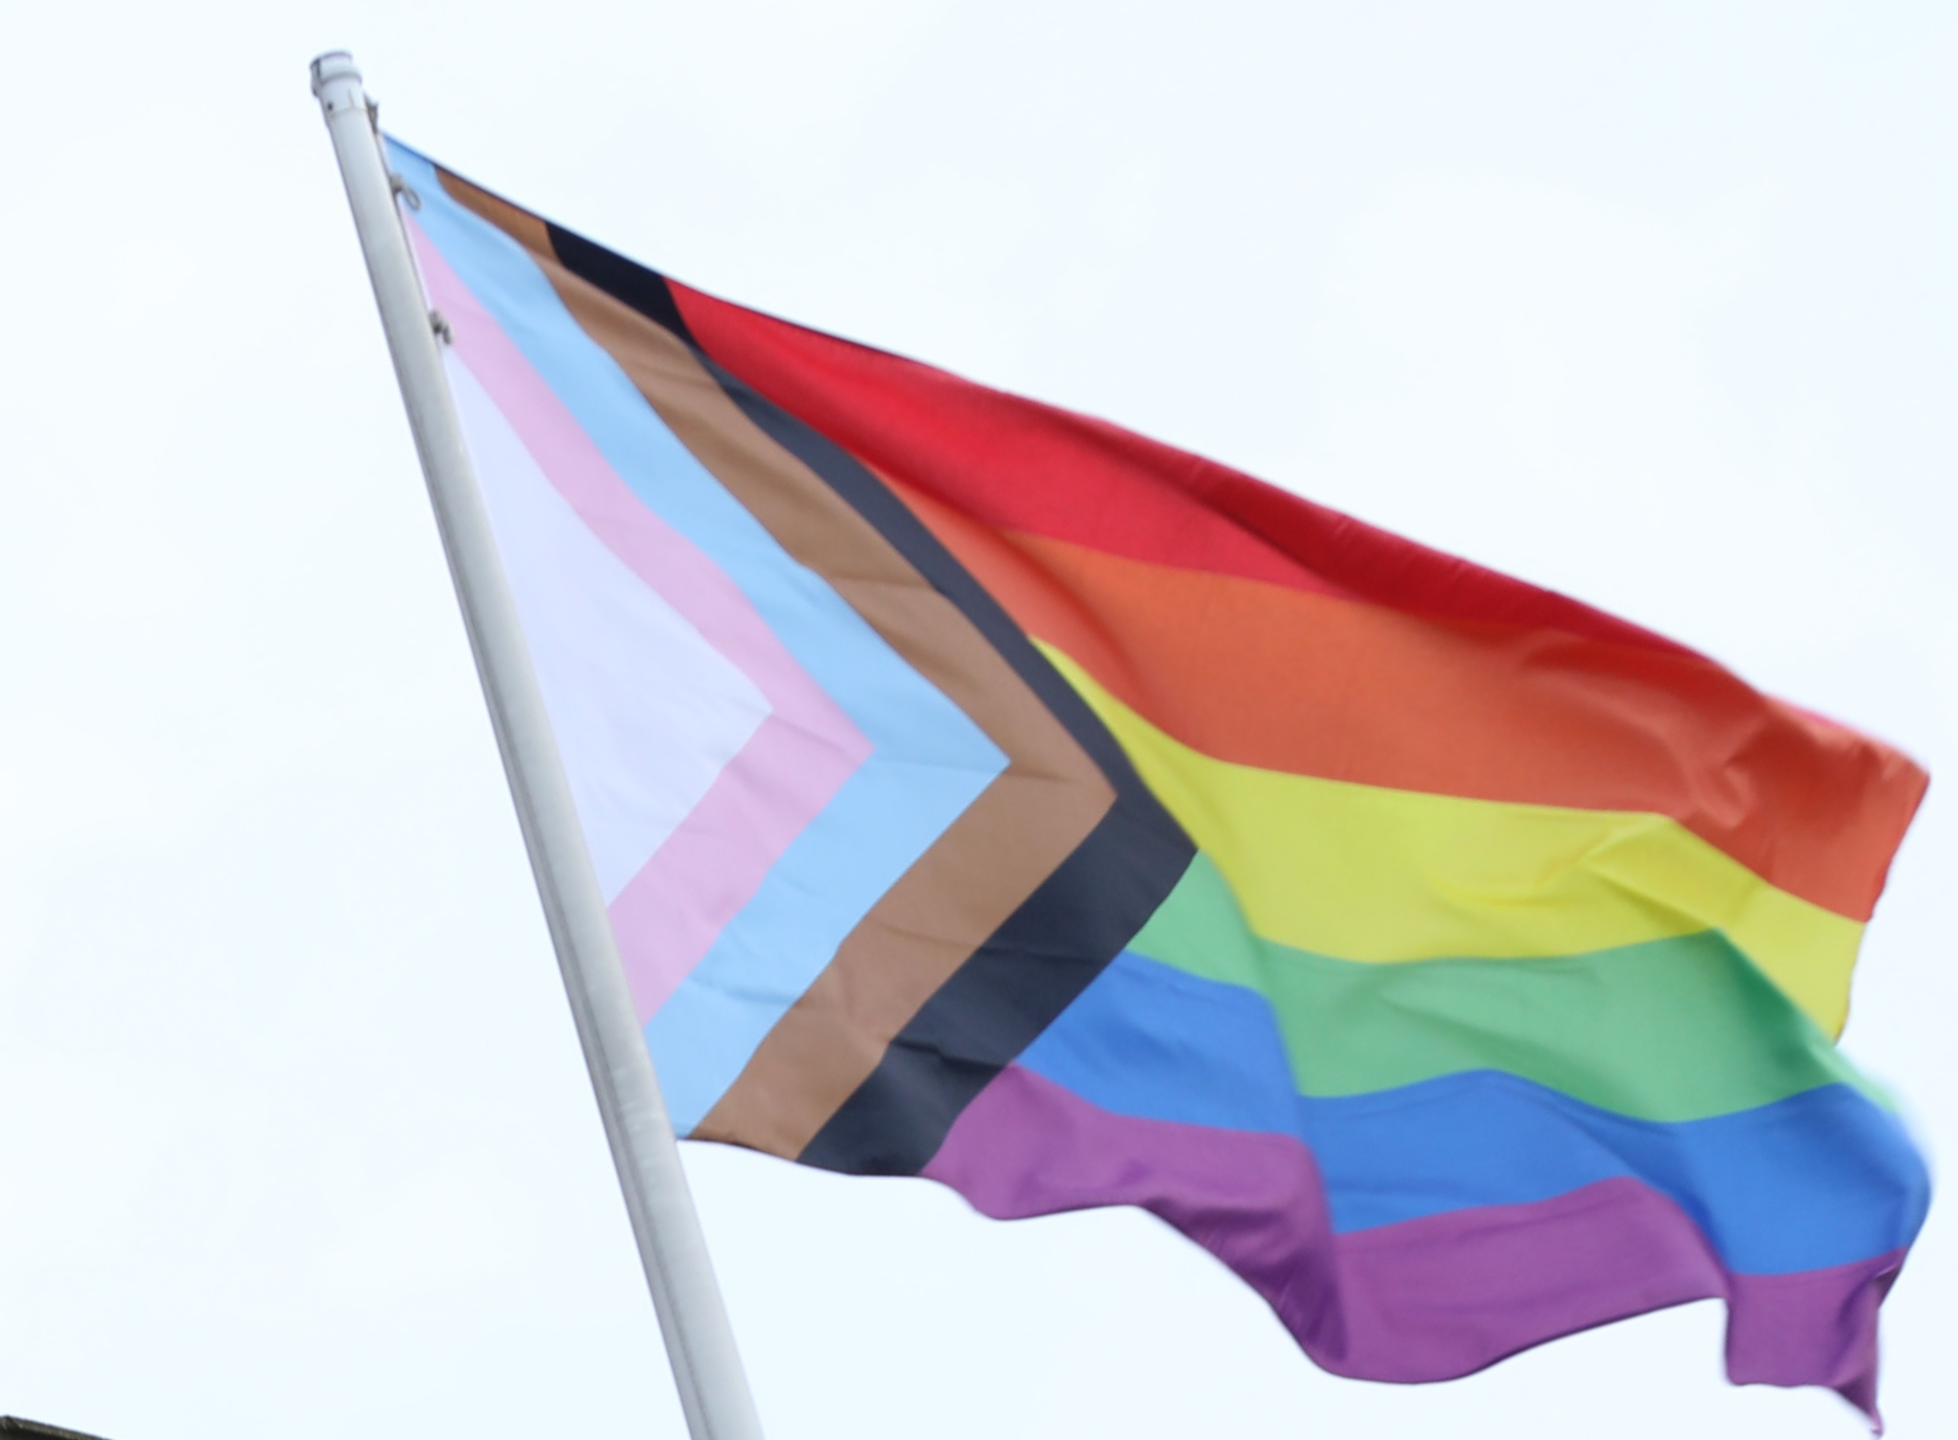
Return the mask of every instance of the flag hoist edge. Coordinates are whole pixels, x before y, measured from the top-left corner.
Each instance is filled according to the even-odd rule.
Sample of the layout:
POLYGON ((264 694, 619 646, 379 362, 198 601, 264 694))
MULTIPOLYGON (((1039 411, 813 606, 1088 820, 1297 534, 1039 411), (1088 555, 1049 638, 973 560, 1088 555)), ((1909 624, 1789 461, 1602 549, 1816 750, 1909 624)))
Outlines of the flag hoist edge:
POLYGON ((846 1172, 933 1176, 997 1217, 1124 1203, 1157 1213, 1251 1283, 1318 1364, 1342 1374, 1406 1382, 1456 1377, 1551 1337, 1669 1304, 1723 1297, 1733 1380, 1831 1386, 1875 1416, 1876 1311, 1925 1215, 1928 1177, 1891 1107, 1835 1050, 1859 939, 1926 777, 1897 751, 1764 695, 1693 651, 1588 607, 1397 538, 1191 455, 698 293, 518 208, 389 142, 428 299, 450 323, 444 359, 652 1053, 680 1131, 846 1172))

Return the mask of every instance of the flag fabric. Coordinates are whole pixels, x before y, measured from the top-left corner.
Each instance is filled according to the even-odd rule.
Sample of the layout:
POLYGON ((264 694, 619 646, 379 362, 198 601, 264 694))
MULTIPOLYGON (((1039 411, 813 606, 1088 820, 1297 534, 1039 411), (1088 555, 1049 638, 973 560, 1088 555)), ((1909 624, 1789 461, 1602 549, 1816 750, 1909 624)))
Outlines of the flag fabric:
POLYGON ((1928 1176, 1889 1101, 1837 1053, 1858 942, 1927 778, 1897 751, 1755 690, 1703 656, 1627 622, 1402 539, 1137 435, 714 299, 601 248, 389 143, 427 299, 447 322, 446 367, 650 1049, 679 1132, 845 1172, 931 1176, 1001 1218, 1120 1203, 1153 1211, 1243 1277, 1321 1367, 1381 1381, 1443 1380, 1573 1330, 1707 1296, 1725 1299, 1732 1380, 1831 1386, 1875 1416, 1876 1311, 1926 1213, 1928 1176))

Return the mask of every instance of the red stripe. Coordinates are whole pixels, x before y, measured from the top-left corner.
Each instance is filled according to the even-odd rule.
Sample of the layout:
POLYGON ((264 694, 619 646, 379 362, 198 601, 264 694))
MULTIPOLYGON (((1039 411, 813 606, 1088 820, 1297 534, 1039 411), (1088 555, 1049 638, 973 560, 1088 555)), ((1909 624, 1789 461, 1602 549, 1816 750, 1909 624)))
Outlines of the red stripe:
POLYGON ((1082 415, 982 387, 940 370, 744 309, 668 280, 686 324, 713 359, 770 399, 868 462, 991 526, 1072 541, 1135 559, 1241 576, 1444 618, 1555 630, 1616 644, 1688 653, 1683 646, 1578 602, 1391 534, 1215 463, 1082 415))

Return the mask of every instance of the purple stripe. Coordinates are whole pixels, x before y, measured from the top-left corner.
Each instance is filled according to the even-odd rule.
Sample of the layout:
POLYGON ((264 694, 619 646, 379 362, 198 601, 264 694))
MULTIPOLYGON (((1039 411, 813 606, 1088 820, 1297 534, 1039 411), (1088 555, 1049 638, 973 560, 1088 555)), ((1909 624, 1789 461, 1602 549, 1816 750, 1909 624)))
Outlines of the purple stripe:
POLYGON ((1870 1417, 1878 1433, 1883 1429, 1877 1405, 1878 1308, 1901 1270, 1907 1251, 1899 1249, 1871 1259, 1827 1269, 1783 1275, 1729 1275, 1728 1375, 1736 1383, 1763 1383, 1784 1386, 1819 1384, 1836 1390, 1870 1417))
POLYGON ((871 754, 870 741, 798 663, 727 573, 635 497, 578 422, 412 219, 410 232, 430 302, 450 320, 457 350, 552 484, 603 543, 755 684, 774 712, 723 771, 697 806, 611 902, 609 914, 642 1024, 655 1014, 761 884, 773 864, 871 754))
POLYGON ((924 1173, 956 1189, 987 1216, 1013 1218, 1107 1205, 1134 1205, 1155 1214, 1212 1252, 1263 1296, 1314 1361, 1334 1373, 1379 1381, 1414 1382, 1458 1378, 1546 1340, 1659 1308, 1717 1296, 1729 1302, 1728 1373, 1732 1381, 1833 1387, 1874 1419, 1877 1305, 1902 1260, 1901 1251, 1833 1269, 1774 1276, 1729 1275, 1690 1219, 1672 1201, 1635 1179, 1609 1179, 1539 1203, 1461 1210, 1334 1237, 1317 1167, 1305 1146, 1293 1137, 1132 1118, 1105 1111, 1051 1081, 1015 1066, 1004 1071, 963 1113, 924 1173))

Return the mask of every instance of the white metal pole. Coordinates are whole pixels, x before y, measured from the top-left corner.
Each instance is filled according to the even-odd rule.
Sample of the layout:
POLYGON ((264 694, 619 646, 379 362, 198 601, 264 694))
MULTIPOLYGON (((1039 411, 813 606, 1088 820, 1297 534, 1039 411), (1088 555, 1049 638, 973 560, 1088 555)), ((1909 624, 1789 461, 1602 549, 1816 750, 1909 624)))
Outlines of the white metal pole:
POLYGON ((693 1440, 760 1440, 760 1427, 684 1174, 673 1131, 623 974, 603 901, 467 452, 361 77, 349 54, 336 51, 315 58, 310 73, 334 146, 563 979, 693 1440))

